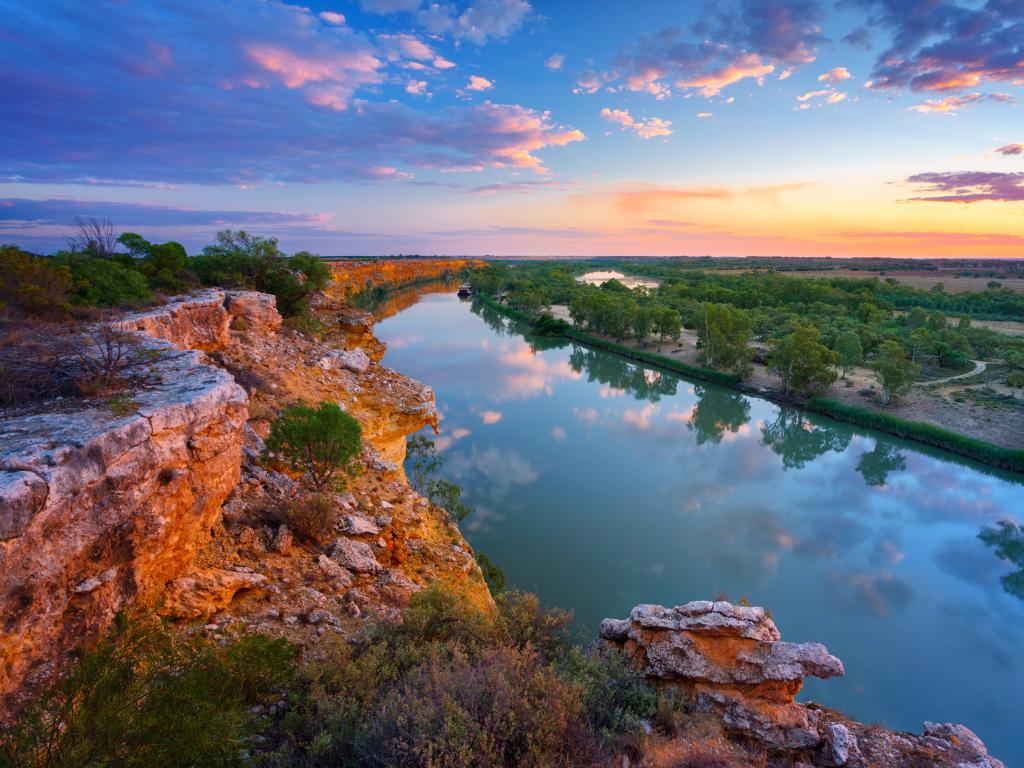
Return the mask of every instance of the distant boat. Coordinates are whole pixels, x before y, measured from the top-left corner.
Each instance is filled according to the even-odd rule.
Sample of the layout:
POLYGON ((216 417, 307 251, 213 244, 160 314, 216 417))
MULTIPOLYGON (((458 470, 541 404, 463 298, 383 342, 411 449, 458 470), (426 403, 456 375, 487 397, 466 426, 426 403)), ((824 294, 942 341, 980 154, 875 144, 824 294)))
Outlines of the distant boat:
POLYGON ((458 297, 468 297, 474 295, 474 290, 472 286, 468 283, 464 283, 459 286, 458 293, 458 297))

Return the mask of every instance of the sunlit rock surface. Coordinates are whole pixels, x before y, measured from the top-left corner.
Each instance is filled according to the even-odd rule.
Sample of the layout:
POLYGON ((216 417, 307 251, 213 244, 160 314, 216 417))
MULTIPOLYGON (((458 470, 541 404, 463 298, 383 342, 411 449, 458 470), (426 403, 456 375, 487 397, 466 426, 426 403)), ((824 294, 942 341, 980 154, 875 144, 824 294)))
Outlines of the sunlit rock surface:
POLYGON ((166 583, 186 572, 197 549, 207 541, 220 513, 220 506, 238 480, 243 427, 247 417, 245 393, 227 371, 209 365, 201 352, 176 350, 167 343, 153 342, 160 358, 152 365, 152 383, 132 394, 131 413, 117 416, 103 401, 67 412, 55 411, 4 419, 0 428, 0 538, 0 684, 0 692, 12 691, 29 675, 46 672, 62 654, 99 633, 116 611, 128 604, 156 598, 166 583))
POLYGON ((1002 768, 1002 763, 988 755, 984 744, 966 726, 926 724, 923 735, 906 734, 854 722, 831 710, 794 701, 806 676, 828 678, 845 674, 843 664, 820 643, 784 643, 775 624, 763 608, 739 606, 724 602, 697 601, 670 608, 653 605, 637 605, 627 620, 605 619, 599 631, 602 640, 618 648, 648 677, 663 687, 673 687, 684 693, 700 711, 718 714, 727 732, 763 746, 786 764, 787 759, 822 766, 909 766, 924 765, 987 768, 1002 768))

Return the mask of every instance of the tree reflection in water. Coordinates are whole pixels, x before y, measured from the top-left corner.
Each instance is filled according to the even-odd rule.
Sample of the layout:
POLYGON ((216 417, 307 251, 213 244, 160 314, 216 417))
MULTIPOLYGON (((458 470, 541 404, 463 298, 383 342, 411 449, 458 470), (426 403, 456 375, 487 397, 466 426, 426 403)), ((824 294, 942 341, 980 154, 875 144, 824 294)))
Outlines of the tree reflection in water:
POLYGON ((1019 599, 1024 600, 1024 528, 1008 520, 1003 520, 998 523, 996 528, 985 526, 978 535, 979 539, 988 546, 993 548, 998 558, 1006 561, 1016 566, 1017 570, 1001 577, 1000 582, 1007 593, 1019 599))
POLYGON ((812 423, 803 412, 792 408, 781 407, 774 422, 764 424, 761 428, 763 444, 782 457, 784 469, 801 469, 808 463, 829 451, 842 452, 848 447, 853 434, 846 430, 840 430, 818 423, 812 423))
POLYGON ((698 446, 710 442, 716 444, 720 443, 725 432, 738 433, 750 417, 750 401, 741 394, 724 389, 699 385, 693 385, 697 399, 689 426, 695 433, 698 446))
POLYGON ((856 469, 863 477, 868 486, 882 486, 886 484, 889 472, 902 471, 906 469, 905 459, 901 451, 895 446, 886 444, 876 441, 874 449, 861 455, 856 469))
POLYGON ((676 395, 679 379, 674 376, 665 374, 658 371, 640 366, 625 359, 602 351, 574 345, 568 361, 574 371, 587 374, 587 381, 597 382, 616 389, 625 391, 634 397, 654 403, 663 397, 676 395))

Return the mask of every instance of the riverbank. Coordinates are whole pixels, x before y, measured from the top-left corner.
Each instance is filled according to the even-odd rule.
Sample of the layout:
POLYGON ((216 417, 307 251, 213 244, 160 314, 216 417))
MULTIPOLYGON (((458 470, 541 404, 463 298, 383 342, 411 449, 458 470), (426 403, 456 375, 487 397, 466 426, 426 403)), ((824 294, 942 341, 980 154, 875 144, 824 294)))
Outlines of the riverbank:
MULTIPOLYGON (((809 398, 792 397, 768 386, 767 376, 761 376, 747 382, 740 381, 736 376, 700 366, 681 358, 643 349, 634 344, 624 344, 573 328, 566 328, 561 336, 584 345, 608 351, 630 359, 694 378, 733 388, 741 392, 824 415, 837 420, 880 431, 947 451, 1002 469, 1024 473, 1024 449, 1000 445, 983 438, 954 431, 942 425, 904 418, 897 414, 847 402, 837 397, 814 396, 809 398)), ((477 301, 513 319, 533 327, 535 323, 529 316, 487 297, 477 297, 477 301)), ((1012 428, 1007 430, 1009 439, 1018 438, 1024 431, 1012 428)), ((840 393, 841 382, 832 388, 835 393, 840 393)), ((695 346, 689 356, 696 359, 695 346)), ((984 427, 986 422, 975 422, 984 427)))

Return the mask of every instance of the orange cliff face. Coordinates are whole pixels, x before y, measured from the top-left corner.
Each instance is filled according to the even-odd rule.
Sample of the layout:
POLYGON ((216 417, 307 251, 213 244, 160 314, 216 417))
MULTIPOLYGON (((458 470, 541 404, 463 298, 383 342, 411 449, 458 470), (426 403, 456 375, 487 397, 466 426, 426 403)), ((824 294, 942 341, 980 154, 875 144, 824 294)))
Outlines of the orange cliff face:
MULTIPOLYGON (((393 617, 413 592, 435 583, 446 584, 485 610, 494 605, 470 547, 446 513, 408 487, 402 468, 406 436, 437 421, 432 389, 382 366, 357 349, 340 349, 344 335, 333 330, 317 340, 281 327, 272 296, 242 292, 207 291, 129 319, 125 324, 162 349, 159 384, 132 394, 137 413, 119 416, 101 403, 86 402, 84 409, 51 410, 7 420, 0 441, 0 595, 0 717, 61 668, 67 656, 100 636, 118 609, 160 603, 173 618, 212 620, 217 626, 234 621, 307 645, 325 634, 355 635, 362 621, 393 617), (362 470, 337 500, 339 519, 335 538, 317 550, 291 545, 292 535, 267 511, 284 508, 300 491, 295 479, 266 466, 259 455, 270 419, 287 405, 324 400, 340 403, 361 422, 366 446, 362 470)), ((358 274, 343 273, 342 286, 358 280, 420 280, 438 276, 461 262, 435 261, 404 266, 360 264, 358 274)), ((363 336, 372 340, 372 322, 363 336)))
POLYGON ((329 262, 334 278, 333 282, 325 291, 332 300, 343 301, 348 295, 379 286, 398 286, 457 274, 466 270, 486 266, 486 262, 480 259, 457 259, 427 258, 423 259, 385 259, 372 261, 354 260, 342 260, 329 262))

